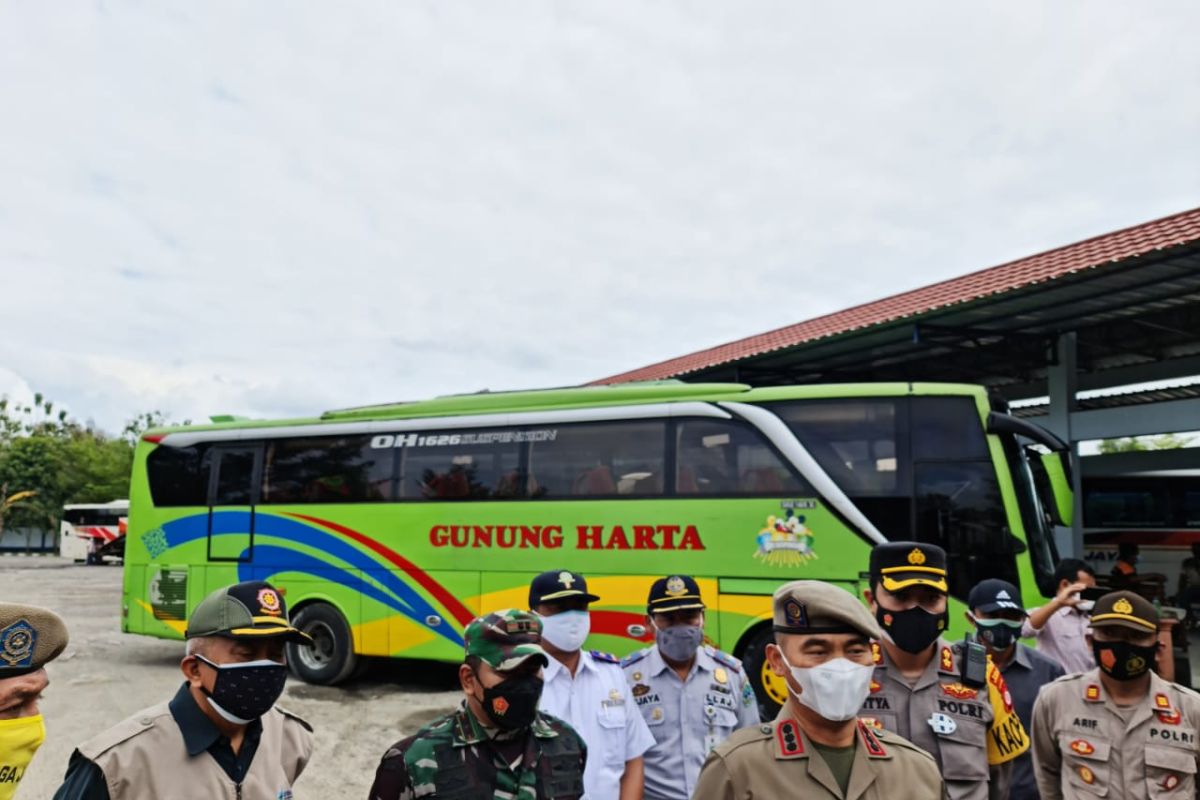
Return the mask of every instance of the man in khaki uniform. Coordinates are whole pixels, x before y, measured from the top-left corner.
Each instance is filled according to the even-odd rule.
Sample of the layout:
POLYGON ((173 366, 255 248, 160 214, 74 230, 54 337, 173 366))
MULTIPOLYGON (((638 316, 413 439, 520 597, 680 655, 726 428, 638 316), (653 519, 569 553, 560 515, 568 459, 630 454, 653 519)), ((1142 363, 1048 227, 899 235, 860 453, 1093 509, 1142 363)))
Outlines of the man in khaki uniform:
POLYGON ((951 800, 1007 800, 1014 760, 1029 749, 1028 736, 1013 709, 1013 701, 1001 674, 979 644, 974 644, 977 668, 973 672, 965 661, 970 654, 963 643, 952 643, 942 638, 948 621, 946 553, 938 546, 915 542, 893 542, 875 546, 870 556, 870 589, 864 594, 884 634, 874 651, 875 675, 861 713, 883 729, 894 731, 931 753, 938 763, 951 800))
POLYGON ((863 605, 844 589, 818 581, 798 581, 783 585, 773 596, 773 616, 776 644, 767 645, 767 658, 772 670, 786 681, 789 697, 773 723, 738 730, 711 752, 701 770, 692 800, 777 800, 788 796, 812 800, 934 800, 945 797, 945 789, 932 757, 895 733, 878 731, 855 717, 869 691, 872 673, 871 638, 880 637, 880 630, 863 605))
POLYGON ((1178 800, 1195 798, 1200 757, 1200 694, 1165 680, 1151 671, 1158 651, 1157 635, 1158 613, 1150 602, 1129 591, 1112 592, 1096 602, 1091 620, 1093 632, 1088 638, 1099 667, 1062 677, 1042 689, 1034 705, 1032 725, 1034 770, 1042 800, 1106 797, 1110 800, 1178 800))
POLYGON ((79 746, 73 754, 64 783, 55 794, 55 800, 162 800, 169 798, 205 798, 209 800, 291 800, 294 781, 304 769, 313 751, 312 730, 305 721, 275 706, 287 679, 283 643, 311 644, 311 639, 289 623, 283 597, 266 582, 250 581, 217 590, 200 602, 187 622, 187 653, 180 666, 186 680, 172 700, 147 708, 79 746))

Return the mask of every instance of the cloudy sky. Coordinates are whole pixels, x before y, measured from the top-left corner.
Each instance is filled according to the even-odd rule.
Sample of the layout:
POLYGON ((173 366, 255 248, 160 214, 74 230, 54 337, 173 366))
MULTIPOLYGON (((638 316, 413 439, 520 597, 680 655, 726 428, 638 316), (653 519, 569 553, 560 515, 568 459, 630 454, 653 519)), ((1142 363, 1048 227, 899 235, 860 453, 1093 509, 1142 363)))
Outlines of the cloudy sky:
POLYGON ((624 1, 316 3, 0 2, 0 394, 42 391, 109 430, 147 408, 195 419, 221 412, 274 416, 443 393, 582 382, 1200 205, 1200 6, 1193 2, 1120 3, 816 4, 794 2, 624 1))

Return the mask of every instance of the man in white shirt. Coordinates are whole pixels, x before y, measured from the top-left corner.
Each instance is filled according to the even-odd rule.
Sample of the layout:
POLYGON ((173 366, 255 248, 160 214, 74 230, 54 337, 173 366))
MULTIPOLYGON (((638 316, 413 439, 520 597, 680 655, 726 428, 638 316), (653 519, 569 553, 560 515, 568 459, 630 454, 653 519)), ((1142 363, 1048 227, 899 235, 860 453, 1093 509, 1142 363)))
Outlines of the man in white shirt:
POLYGON ((1056 596, 1043 606, 1030 611, 1021 632, 1022 637, 1036 636, 1038 650, 1061 664, 1068 674, 1087 671, 1095 668, 1094 655, 1085 637, 1090 627, 1090 611, 1094 602, 1081 599, 1081 593, 1096 586, 1095 572, 1081 559, 1063 559, 1055 570, 1056 596))
POLYGON ((565 570, 544 572, 531 581, 529 607, 543 619, 542 646, 552 659, 544 671, 544 684, 539 709, 568 722, 582 737, 587 746, 584 787, 586 800, 640 800, 643 796, 644 772, 643 755, 655 742, 635 704, 617 658, 597 651, 583 651, 582 647, 590 629, 589 604, 600 598, 588 592, 584 576, 565 570))

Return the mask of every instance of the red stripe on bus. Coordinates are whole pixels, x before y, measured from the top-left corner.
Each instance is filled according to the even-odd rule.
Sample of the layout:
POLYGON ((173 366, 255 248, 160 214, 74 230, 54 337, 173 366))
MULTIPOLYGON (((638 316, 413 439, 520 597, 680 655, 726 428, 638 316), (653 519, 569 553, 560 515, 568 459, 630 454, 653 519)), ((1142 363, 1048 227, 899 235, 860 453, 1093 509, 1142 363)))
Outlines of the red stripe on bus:
MULTIPOLYGON (((628 628, 631 624, 645 626, 645 615, 627 612, 591 609, 590 614, 590 633, 594 634, 614 636, 624 638, 636 638, 629 635, 628 628)), ((651 641, 654 637, 650 631, 637 638, 638 641, 646 642, 651 641)))
POLYGON ((335 531, 367 546, 399 567, 438 600, 455 618, 463 627, 477 616, 436 581, 404 557, 382 544, 356 531, 333 522, 302 514, 288 513, 288 516, 308 521, 335 531))
POLYGON ((1158 547, 1175 547, 1186 550, 1192 544, 1200 541, 1200 530, 1127 530, 1100 532, 1085 532, 1084 537, 1085 546, 1109 546, 1121 543, 1135 543, 1141 546, 1158 547))

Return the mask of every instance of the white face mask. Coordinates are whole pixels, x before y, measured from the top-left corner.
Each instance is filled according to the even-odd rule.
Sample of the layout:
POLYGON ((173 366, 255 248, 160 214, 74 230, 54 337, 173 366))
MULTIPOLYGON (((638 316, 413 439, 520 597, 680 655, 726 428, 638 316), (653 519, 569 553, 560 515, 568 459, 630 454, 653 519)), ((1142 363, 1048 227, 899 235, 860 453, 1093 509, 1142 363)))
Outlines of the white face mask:
POLYGON ((568 653, 580 650, 590 631, 590 614, 586 611, 565 611, 554 615, 541 617, 543 626, 542 638, 559 650, 568 653))
POLYGON ((781 657, 802 691, 796 699, 825 719, 833 721, 846 721, 856 717, 869 693, 874 669, 873 665, 859 665, 845 658, 839 657, 810 668, 800 668, 791 666, 780 650, 781 657))

